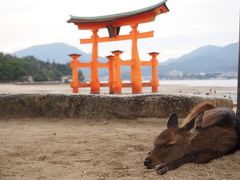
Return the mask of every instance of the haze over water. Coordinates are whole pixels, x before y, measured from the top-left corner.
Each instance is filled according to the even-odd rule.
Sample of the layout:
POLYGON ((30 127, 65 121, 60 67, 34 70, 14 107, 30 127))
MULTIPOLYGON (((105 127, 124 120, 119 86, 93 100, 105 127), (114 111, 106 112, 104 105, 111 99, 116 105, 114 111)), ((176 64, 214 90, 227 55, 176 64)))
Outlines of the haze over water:
POLYGON ((160 83, 163 85, 180 85, 193 86, 210 87, 230 87, 237 88, 237 79, 221 80, 215 79, 211 80, 213 79, 209 80, 160 80, 160 83))

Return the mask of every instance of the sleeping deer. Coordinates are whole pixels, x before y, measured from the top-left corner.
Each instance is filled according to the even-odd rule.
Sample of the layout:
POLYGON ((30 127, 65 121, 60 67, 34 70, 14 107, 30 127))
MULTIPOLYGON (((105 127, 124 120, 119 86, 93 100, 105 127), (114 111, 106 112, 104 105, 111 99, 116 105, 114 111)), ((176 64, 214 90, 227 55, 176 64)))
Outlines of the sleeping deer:
POLYGON ((238 148, 240 142, 239 137, 240 132, 239 119, 233 110, 225 108, 217 108, 210 103, 203 103, 194 108, 192 112, 188 115, 179 127, 178 118, 176 114, 171 115, 167 123, 167 128, 154 140, 154 149, 150 152, 144 162, 144 165, 148 168, 155 168, 160 175, 161 175, 186 163, 205 163, 211 160, 232 152, 238 148))

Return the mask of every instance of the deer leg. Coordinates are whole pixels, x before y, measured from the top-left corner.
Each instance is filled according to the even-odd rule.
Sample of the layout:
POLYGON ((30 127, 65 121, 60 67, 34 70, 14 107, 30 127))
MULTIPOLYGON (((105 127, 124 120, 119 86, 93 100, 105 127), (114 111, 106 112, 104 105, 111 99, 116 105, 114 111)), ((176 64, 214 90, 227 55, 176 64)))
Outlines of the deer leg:
POLYGON ((212 160, 222 156, 227 153, 222 153, 222 152, 207 150, 209 151, 206 151, 196 154, 196 158, 194 162, 195 163, 201 164, 202 163, 206 163, 212 160))
POLYGON ((191 154, 189 154, 178 160, 168 163, 165 164, 165 163, 158 166, 157 169, 157 173, 160 175, 164 174, 168 171, 173 170, 184 164, 188 163, 192 163, 194 160, 194 156, 191 154))

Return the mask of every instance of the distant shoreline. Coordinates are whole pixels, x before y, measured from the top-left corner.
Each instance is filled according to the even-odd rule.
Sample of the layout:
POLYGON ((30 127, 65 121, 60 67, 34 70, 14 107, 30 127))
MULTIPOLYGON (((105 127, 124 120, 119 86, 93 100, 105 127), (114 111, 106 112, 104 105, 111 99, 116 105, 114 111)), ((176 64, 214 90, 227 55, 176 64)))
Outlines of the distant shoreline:
MULTIPOLYGON (((206 87, 210 86, 219 87, 223 87, 227 85, 229 86, 227 87, 237 87, 237 79, 181 79, 183 80, 175 79, 177 80, 171 79, 172 80, 164 79, 158 81, 163 85, 179 85, 198 86, 206 86, 206 87), (208 82, 207 84, 203 84, 206 82, 208 82), (230 83, 224 84, 224 83, 228 82, 230 83), (219 81, 219 85, 218 83, 219 81), (197 84, 198 83, 200 84, 197 84)), ((25 85, 39 85, 64 84, 70 84, 68 83, 63 83, 59 81, 46 81, 42 82, 4 82, 0 83, 1 84, 8 84, 25 85)), ((130 82, 130 80, 123 80, 123 82, 130 82)), ((144 80, 144 82, 148 82, 148 80, 144 80)), ((106 82, 108 81, 104 81, 102 82, 106 82)))
MULTIPOLYGON (((192 81, 186 80, 160 80, 159 83, 160 85, 158 89, 158 94, 167 94, 180 95, 212 97, 232 99, 234 104, 238 103, 237 102, 237 82, 236 78, 231 80, 196 80, 192 81)), ((72 90, 69 83, 61 84, 63 83, 50 82, 45 83, 0 83, 0 94, 72 94, 72 90)), ((79 94, 90 94, 90 88, 79 88, 79 94)), ((132 93, 131 88, 122 88, 122 95, 128 95, 132 93)), ((100 94, 109 94, 109 88, 104 87, 100 89, 100 94)), ((143 87, 143 94, 151 94, 151 87, 143 87)))

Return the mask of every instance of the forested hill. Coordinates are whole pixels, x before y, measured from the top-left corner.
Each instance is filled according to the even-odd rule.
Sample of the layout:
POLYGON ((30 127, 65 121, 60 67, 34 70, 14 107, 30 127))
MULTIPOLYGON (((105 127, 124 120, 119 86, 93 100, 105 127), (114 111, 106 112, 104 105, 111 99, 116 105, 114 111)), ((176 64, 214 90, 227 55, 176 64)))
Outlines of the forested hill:
MULTIPOLYGON (((61 80, 61 77, 71 75, 71 70, 68 64, 62 65, 64 64, 60 64, 45 62, 41 61, 31 56, 22 58, 18 58, 14 56, 8 54, 0 53, 0 82, 17 82, 26 81, 31 77, 33 81, 39 82, 42 81, 57 81, 61 80)), ((80 70, 79 75, 81 80, 85 78, 83 76, 80 70)))

